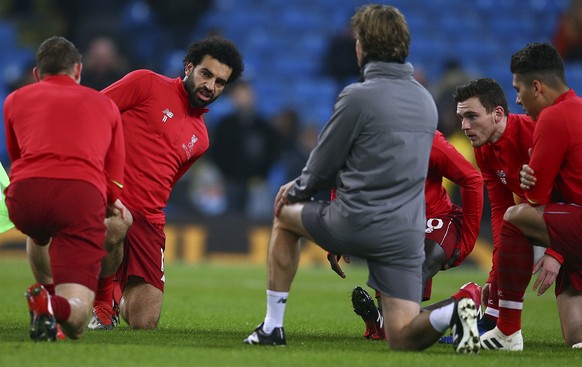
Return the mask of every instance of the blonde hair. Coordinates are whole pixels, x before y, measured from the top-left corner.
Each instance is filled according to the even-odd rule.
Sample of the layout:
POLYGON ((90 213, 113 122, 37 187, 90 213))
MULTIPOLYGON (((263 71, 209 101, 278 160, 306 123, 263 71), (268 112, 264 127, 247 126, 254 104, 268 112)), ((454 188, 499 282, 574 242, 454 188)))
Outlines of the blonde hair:
POLYGON ((361 6, 351 18, 351 28, 354 36, 360 43, 365 54, 366 60, 372 60, 394 62, 394 61, 403 63, 408 56, 410 41, 410 35, 409 28, 404 16, 397 8, 387 5, 372 4, 361 6))

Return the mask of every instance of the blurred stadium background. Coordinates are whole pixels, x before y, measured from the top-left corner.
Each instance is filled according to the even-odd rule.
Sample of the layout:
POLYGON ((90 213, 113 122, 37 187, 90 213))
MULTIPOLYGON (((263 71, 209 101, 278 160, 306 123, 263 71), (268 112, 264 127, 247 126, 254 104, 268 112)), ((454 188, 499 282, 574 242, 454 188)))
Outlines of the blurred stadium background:
MULTIPOLYGON (((61 34, 72 40, 86 57, 92 40, 99 37, 107 37, 115 43, 123 60, 123 72, 138 68, 148 68, 173 77, 181 76, 184 51, 189 41, 213 34, 219 34, 233 40, 243 52, 246 66, 245 77, 255 89, 258 111, 269 120, 285 109, 295 109, 301 122, 321 128, 330 115, 335 98, 345 84, 332 76, 325 55, 333 38, 345 32, 354 9, 370 1, 352 0, 163 0, 0 0, 0 100, 16 88, 30 81, 35 49, 42 40, 54 34, 61 34)), ((409 59, 414 65, 419 79, 433 92, 452 62, 469 77, 492 76, 504 87, 512 112, 522 112, 516 104, 509 71, 510 55, 530 42, 551 41, 561 16, 570 0, 395 0, 377 2, 397 6, 407 18, 411 31, 411 47, 409 59)), ((189 199, 189 183, 177 187, 168 208, 168 259, 181 259, 192 262, 219 257, 263 263, 270 217, 222 213, 218 215, 205 215, 182 204, 189 199)), ((225 115, 232 111, 232 101, 222 96, 212 107, 206 119, 210 129, 225 115)), ((567 81, 576 90, 582 91, 582 63, 567 62, 567 81)), ((17 234, 0 235, 0 254, 22 250, 22 240, 17 234)), ((486 264, 491 225, 485 213, 481 238, 484 245, 479 262, 486 264)), ((9 162, 5 149, 2 128, 0 140, 0 160, 9 169, 9 162)), ((464 154, 472 156, 464 140, 450 137, 464 154)), ((313 251, 313 261, 323 261, 321 256, 313 251)))

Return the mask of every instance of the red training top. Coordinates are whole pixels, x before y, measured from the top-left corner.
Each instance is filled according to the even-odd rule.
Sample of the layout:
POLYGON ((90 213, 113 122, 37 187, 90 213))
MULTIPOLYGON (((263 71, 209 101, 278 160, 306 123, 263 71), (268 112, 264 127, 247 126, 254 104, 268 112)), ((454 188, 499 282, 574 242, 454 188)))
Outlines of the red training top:
POLYGON ((530 191, 526 192, 526 196, 532 205, 542 205, 552 201, 560 201, 582 205, 582 98, 578 97, 572 89, 556 99, 553 105, 543 109, 538 118, 533 138, 533 148, 529 166, 534 170, 534 175, 537 179, 536 184, 530 191), (552 197, 552 189, 556 189, 557 197, 552 197))
POLYGON ((449 213, 452 209, 452 204, 450 198, 442 184, 443 176, 460 186, 463 215, 461 254, 455 265, 459 265, 474 247, 479 231, 483 208, 483 180, 477 169, 468 161, 447 141, 441 132, 436 130, 430 155, 428 173, 425 184, 426 214, 427 218, 434 217, 449 213))
POLYGON ((165 224, 165 217, 163 211, 173 187, 178 180, 188 169, 209 147, 208 133, 202 116, 208 109, 190 107, 188 95, 180 78, 171 79, 148 70, 138 70, 130 73, 102 91, 116 103, 121 112, 126 143, 126 155, 125 188, 122 195, 122 201, 130 207, 143 212, 151 223, 165 224))
MULTIPOLYGON (((500 138, 494 143, 490 143, 474 149, 476 162, 480 169, 486 185, 491 206, 492 229, 494 242, 493 253, 494 258, 500 242, 503 217, 507 209, 516 204, 515 195, 520 203, 525 201, 524 193, 520 186, 520 178, 519 173, 523 165, 529 162, 529 155, 528 151, 532 145, 535 122, 526 115, 508 114, 506 127, 500 138)), ((491 282, 495 272, 495 265, 493 262, 488 281, 491 282)))
POLYGON ((525 202, 524 192, 520 187, 520 171, 523 165, 529 162, 529 155, 528 151, 532 146, 535 123, 529 116, 521 114, 508 114, 506 128, 499 139, 494 143, 490 143, 474 149, 476 161, 486 185, 491 206, 492 229, 494 241, 494 253, 498 247, 500 240, 500 233, 503 222, 503 217, 507 209, 516 204, 514 194, 519 197, 519 202, 525 202))
POLYGON ((45 76, 40 82, 31 84, 14 91, 6 98, 4 106, 4 116, 7 148, 11 161, 10 178, 11 182, 32 178, 49 178, 82 180, 94 185, 110 203, 119 197, 123 182, 125 151, 119 111, 112 101, 93 89, 77 84, 71 77, 64 75, 45 76))

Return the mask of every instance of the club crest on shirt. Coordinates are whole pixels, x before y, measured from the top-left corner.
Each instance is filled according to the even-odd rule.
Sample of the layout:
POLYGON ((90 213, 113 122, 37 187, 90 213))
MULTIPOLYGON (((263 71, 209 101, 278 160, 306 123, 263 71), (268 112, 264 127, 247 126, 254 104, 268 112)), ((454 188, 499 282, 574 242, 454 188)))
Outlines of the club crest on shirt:
POLYGON ((166 122, 168 119, 169 118, 173 118, 174 114, 167 108, 166 109, 162 111, 164 115, 162 119, 162 122, 166 122))
POLYGON ((194 146, 198 139, 196 136, 197 135, 192 135, 192 136, 189 142, 182 144, 182 147, 184 150, 188 159, 192 158, 191 157, 192 151, 194 147, 194 146))
POLYGON ((503 184, 507 184, 506 173, 502 170, 497 170, 497 172, 496 173, 499 178, 503 184))

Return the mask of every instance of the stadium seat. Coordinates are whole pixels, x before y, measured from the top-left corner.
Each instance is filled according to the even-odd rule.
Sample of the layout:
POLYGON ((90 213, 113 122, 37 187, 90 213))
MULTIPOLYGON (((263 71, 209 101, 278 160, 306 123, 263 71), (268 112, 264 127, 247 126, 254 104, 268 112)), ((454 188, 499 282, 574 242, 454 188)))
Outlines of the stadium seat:
POLYGON ((17 39, 16 30, 14 26, 10 23, 4 20, 0 20, 0 46, 4 51, 12 49, 17 47, 17 39))

